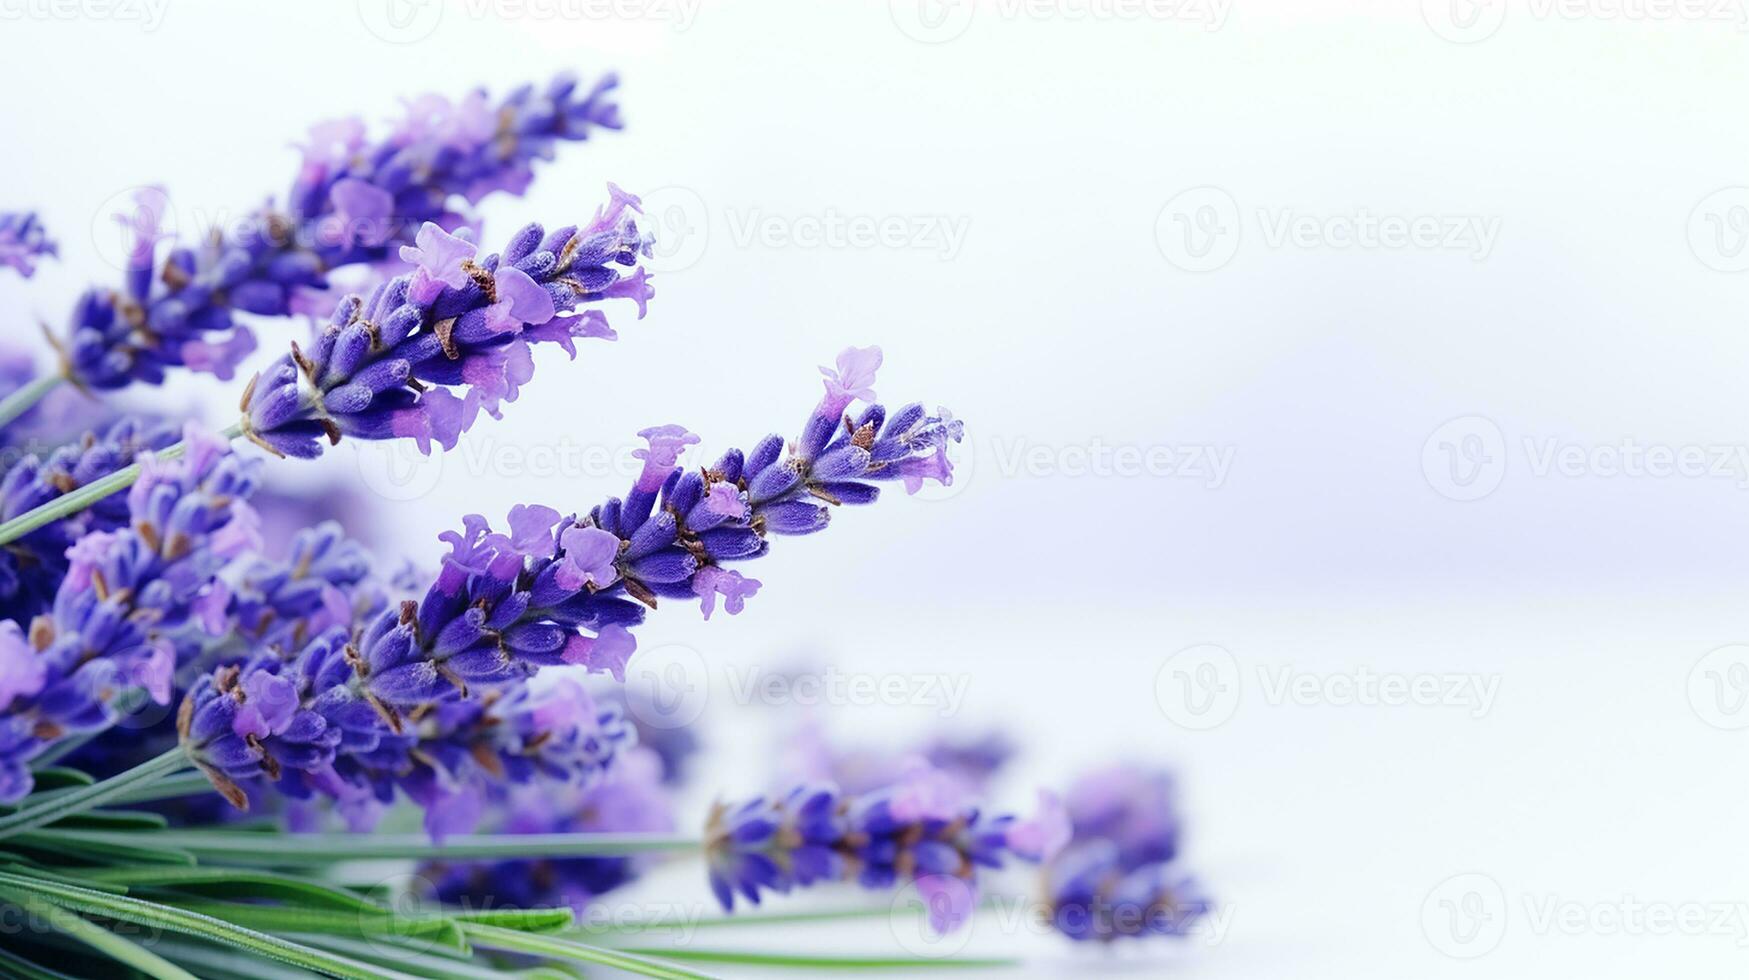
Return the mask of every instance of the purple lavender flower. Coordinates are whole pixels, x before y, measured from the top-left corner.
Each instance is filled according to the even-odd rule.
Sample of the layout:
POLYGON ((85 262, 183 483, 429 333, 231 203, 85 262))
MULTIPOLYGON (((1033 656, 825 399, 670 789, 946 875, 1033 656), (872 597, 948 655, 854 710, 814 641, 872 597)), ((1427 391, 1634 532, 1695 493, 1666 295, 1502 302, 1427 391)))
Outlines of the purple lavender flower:
MULTIPOLYGON (((640 454, 645 464, 625 499, 613 498, 590 511, 581 526, 605 530, 620 540, 609 580, 593 584, 594 596, 627 595, 654 608, 659 598, 699 599, 707 619, 720 598, 728 613, 737 614, 762 583, 722 566, 765 555, 768 536, 809 534, 826 528, 832 505, 872 503, 880 494, 876 481, 901 480, 913 491, 926 479, 951 480, 944 447, 961 438, 962 425, 944 412, 931 416, 919 405, 910 405, 891 415, 879 404, 868 406, 855 418, 842 414, 849 401, 839 382, 828 380, 828 395, 808 420, 801 440, 786 457, 783 437, 770 434, 750 451, 730 450, 708 469, 686 473, 677 465, 680 452, 697 438, 676 425, 644 430, 651 447, 640 454)), ((864 395, 873 371, 854 371, 864 395)), ((866 364, 865 352, 847 352, 846 356, 866 364)))
POLYGON ((533 161, 552 158, 557 142, 585 140, 596 128, 619 129, 622 125, 612 94, 618 79, 610 74, 583 90, 574 76, 560 75, 542 88, 526 84, 495 103, 480 89, 455 102, 433 93, 406 102, 406 115, 383 141, 367 143, 364 123, 355 118, 319 123, 302 146, 303 162, 288 195, 288 220, 304 230, 324 267, 395 260, 399 246, 427 221, 451 229, 469 220, 451 209, 452 198, 460 197, 472 205, 496 190, 521 195, 533 179, 533 161))
MULTIPOLYGON (((495 832, 513 834, 580 833, 663 833, 675 830, 674 804, 662 784, 663 765, 653 752, 641 747, 625 754, 601 780, 584 787, 514 787, 493 804, 495 832)), ((489 862, 434 862, 423 865, 419 873, 431 883, 431 892, 445 904, 469 909, 570 907, 580 917, 593 900, 634 880, 649 863, 647 857, 534 858, 489 862)))
POLYGON ((1128 764, 1119 764, 1090 772, 1077 779, 1064 797, 1078 843, 1096 840, 1109 842, 1116 849, 1117 859, 1126 867, 1169 861, 1177 857, 1182 824, 1176 782, 1170 771, 1128 764))
POLYGON ((1124 864, 1115 845, 1096 842, 1086 845, 1076 845, 1054 860, 1047 869, 1046 886, 1054 928, 1072 940, 1104 942, 1155 935, 1184 936, 1213 906, 1197 881, 1167 862, 1153 862, 1135 866, 1124 864))
POLYGON ((475 202, 494 189, 521 194, 532 178, 532 161, 551 157, 556 142, 585 139, 594 127, 620 128, 610 93, 617 83, 610 75, 585 92, 568 76, 561 76, 540 91, 525 85, 494 106, 480 91, 454 105, 432 95, 410 102, 407 119, 382 143, 366 146, 362 122, 348 119, 313 128, 284 214, 263 209, 249 234, 210 237, 197 248, 172 247, 160 268, 156 259, 169 199, 159 187, 141 191, 132 214, 117 217, 134 237, 122 290, 90 290, 76 304, 69 333, 61 351, 68 379, 88 388, 115 389, 135 382, 160 383, 167 369, 178 366, 228 379, 256 345, 252 332, 234 322, 234 311, 273 316, 305 311, 306 304, 328 286, 328 272, 351 263, 394 263, 398 249, 427 221, 453 229, 465 219, 448 208, 452 196, 475 202))
POLYGON ((57 244, 47 237, 46 230, 33 212, 0 212, 0 266, 9 267, 27 278, 34 274, 37 260, 44 256, 58 256, 57 244))
POLYGON ((159 188, 147 188, 136 194, 134 212, 116 217, 133 238, 122 290, 88 290, 75 305, 69 334, 60 351, 68 379, 85 388, 117 389, 135 382, 161 383, 167 369, 180 366, 230 379, 240 361, 256 348, 253 333, 233 321, 232 309, 267 315, 286 315, 290 289, 321 283, 321 273, 314 256, 284 255, 264 239, 248 243, 228 242, 216 235, 196 248, 173 246, 159 266, 159 243, 170 236, 160 229, 169 210, 168 196, 159 188))
MULTIPOLYGON (((144 419, 123 419, 109 426, 101 435, 89 433, 79 442, 57 449, 44 460, 33 455, 24 457, 0 479, 0 520, 9 520, 133 463, 142 453, 164 449, 176 442, 176 430, 144 419)), ((126 496, 112 496, 98 501, 89 508, 46 525, 0 548, 0 616, 22 624, 48 609, 69 567, 67 552, 79 539, 94 531, 115 531, 130 522, 126 496)))
POLYGON ((721 904, 732 911, 736 893, 757 905, 765 891, 783 892, 823 882, 854 880, 864 888, 888 889, 915 881, 929 907, 931 923, 938 932, 948 932, 964 921, 974 907, 977 868, 999 868, 1009 855, 1033 862, 1049 860, 1067 832, 1066 822, 1053 798, 1043 795, 1045 805, 1038 817, 1023 821, 1010 816, 986 817, 954 781, 925 766, 913 769, 905 779, 885 789, 858 796, 846 795, 829 786, 800 786, 779 798, 760 797, 734 806, 718 804, 710 815, 705 835, 711 886, 721 904))
POLYGON ((145 473, 128 494, 129 524, 120 530, 89 532, 69 550, 70 565, 50 611, 31 624, 26 650, 38 660, 37 666, 20 666, 24 654, 13 632, 6 642, 11 695, 0 705, 0 801, 15 801, 32 786, 27 763, 64 736, 100 731, 110 726, 143 695, 162 705, 171 698, 174 668, 205 632, 198 610, 224 566, 256 547, 254 515, 245 500, 255 483, 255 464, 231 455, 225 444, 192 428, 185 434, 186 456, 173 462, 144 459, 145 473))
POLYGON ((653 291, 636 258, 648 248, 633 219, 638 199, 613 188, 612 200, 585 228, 564 227, 549 234, 532 224, 514 236, 505 250, 476 262, 474 244, 428 223, 402 252, 416 268, 379 287, 367 301, 351 296, 341 302, 307 354, 298 347, 253 380, 244 396, 245 435, 275 454, 304 457, 320 455, 322 437, 336 443, 343 434, 368 439, 413 437, 426 452, 433 440, 451 449, 481 411, 496 416, 533 374, 530 344, 555 342, 574 358, 576 337, 614 337, 599 309, 570 313, 584 303, 622 296, 637 302, 640 318, 653 291))

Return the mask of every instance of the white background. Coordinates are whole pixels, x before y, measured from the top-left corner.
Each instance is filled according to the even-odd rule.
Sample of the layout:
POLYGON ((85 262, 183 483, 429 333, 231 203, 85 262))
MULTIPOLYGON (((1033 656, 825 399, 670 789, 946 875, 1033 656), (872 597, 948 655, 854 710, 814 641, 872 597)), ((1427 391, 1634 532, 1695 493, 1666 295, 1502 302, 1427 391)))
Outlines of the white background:
MULTIPOLYGON (((1730 475, 1612 470, 1621 446, 1731 455, 1746 447, 1749 266, 1749 41, 1735 0, 1724 6, 1255 2, 1213 6, 873 2, 633 3, 617 18, 591 5, 515 5, 342 3, 0 4, 4 207, 39 206, 65 253, 28 285, 0 280, 6 332, 33 343, 36 319, 59 324, 82 282, 112 280, 107 214, 130 185, 163 181, 186 228, 284 192, 306 124, 353 111, 381 124, 407 95, 618 68, 627 130, 561 149, 527 198, 488 201, 488 244, 525 222, 585 219, 610 179, 649 196, 667 250, 648 319, 612 309, 622 340, 547 359, 524 398, 436 469, 349 447, 276 480, 359 479, 391 498, 357 521, 393 528, 393 550, 429 562, 460 513, 534 500, 581 511, 627 482, 578 460, 587 448, 622 453, 647 424, 683 422, 715 449, 797 427, 818 393, 815 368, 848 343, 883 345, 882 397, 945 403, 967 421, 971 461, 953 488, 842 513, 822 537, 782 541, 755 572, 767 585, 738 619, 665 609, 640 634, 647 657, 694 666, 713 763, 704 781, 730 795, 758 790, 769 777, 771 713, 737 705, 721 671, 806 658, 871 677, 949 674, 968 683, 951 728, 1008 727, 1029 750, 1002 803, 1113 757, 1178 764, 1191 817, 1188 856, 1226 912, 1221 940, 1138 944, 1111 955, 979 923, 969 950, 1023 954, 1041 977, 1109 965, 1187 976, 1740 976, 1749 957, 1749 881, 1745 655, 1707 652, 1749 639, 1749 470, 1734 454, 1730 475), (1270 696, 1282 669, 1331 689, 1361 671, 1409 677, 1481 674, 1499 693, 1480 718, 1466 703, 1380 705, 1270 696), (1489 248, 1352 245, 1332 220, 1362 215, 1496 228, 1489 248), (965 229, 957 249, 792 241, 832 216, 965 229), (1233 456, 1225 480, 1088 467, 1098 448, 1210 447, 1233 456), (1168 657, 1202 643, 1231 652, 1212 660, 1216 714, 1190 715, 1168 657), (1657 935, 1635 905, 1732 919, 1657 935), (1456 943, 1441 901, 1483 912, 1481 939, 1456 943), (1541 466, 1549 446, 1579 448, 1575 466, 1541 466), (1275 234, 1300 217, 1318 224, 1303 240, 1275 234), (573 464, 530 470, 526 450, 573 464)), ((929 705, 834 707, 839 730, 900 746, 939 722, 929 705)), ((878 952, 896 947, 881 926, 785 932, 789 948, 878 952)), ((227 422, 237 388, 201 378, 164 393, 227 422)), ((696 870, 671 869, 636 900, 703 897, 696 870)))

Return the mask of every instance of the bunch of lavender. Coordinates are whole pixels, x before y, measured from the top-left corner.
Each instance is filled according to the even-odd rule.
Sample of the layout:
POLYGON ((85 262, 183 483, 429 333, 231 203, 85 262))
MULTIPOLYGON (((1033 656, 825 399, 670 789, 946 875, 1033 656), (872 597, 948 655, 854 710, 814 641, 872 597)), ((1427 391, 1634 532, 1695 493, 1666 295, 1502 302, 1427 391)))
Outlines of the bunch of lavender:
POLYGON ((416 268, 378 287, 367 301, 354 296, 341 301, 307 353, 298 347, 252 381, 243 398, 245 435, 277 456, 319 456, 323 437, 335 443, 345 434, 367 439, 411 437, 427 452, 433 440, 451 449, 481 411, 498 417, 501 403, 514 400, 533 373, 531 343, 556 342, 574 358, 576 337, 615 337, 599 309, 571 312, 583 304, 621 296, 635 301, 641 318, 654 291, 636 259, 649 249, 634 221, 639 201, 610 185, 612 199, 585 228, 563 227, 548 234, 536 223, 515 234, 504 251, 475 262, 476 246, 428 222, 402 253, 416 268))
MULTIPOLYGON (((320 296, 331 271, 350 264, 393 262, 397 251, 427 221, 452 229, 465 219, 447 206, 455 195, 474 202, 495 189, 521 194, 532 180, 532 161, 551 157, 556 142, 583 140, 595 127, 620 128, 611 75, 584 92, 570 76, 561 76, 540 90, 524 85, 495 105, 480 91, 455 104, 434 94, 410 102, 405 120, 381 142, 368 146, 363 124, 355 119, 326 122, 313 129, 283 215, 269 208, 256 216, 249 233, 229 237, 214 232, 196 246, 175 246, 158 262, 169 198, 157 187, 140 191, 132 214, 118 217, 134 237, 121 290, 91 289, 78 300, 61 350, 66 378, 90 389, 115 389, 137 382, 160 384, 167 368, 182 367, 228 379, 256 345, 252 332, 235 321, 234 312, 271 316, 310 311, 299 295, 320 296)), ((16 220, 20 236, 35 229, 32 248, 44 248, 38 228, 25 216, 16 220)), ((32 253, 19 246, 0 255, 26 262, 32 253)))
POLYGON ((1066 806, 1073 832, 1069 845, 1047 868, 1046 887, 1054 927, 1071 939, 1106 941, 1153 935, 1184 936, 1212 906, 1196 879, 1182 870, 1177 862, 1181 824, 1173 776, 1162 770, 1122 765, 1094 771, 1078 780, 1067 795, 1066 806))
MULTIPOLYGON (((135 462, 142 454, 165 449, 177 441, 173 428, 143 419, 124 419, 114 422, 101 434, 87 433, 79 442, 58 448, 45 459, 26 455, 0 479, 0 520, 10 520, 135 462)), ((48 609, 69 568, 67 553, 73 544, 90 532, 115 530, 129 523, 129 508, 125 497, 109 497, 78 513, 48 524, 0 548, 0 616, 22 624, 48 609)))
POLYGON ((1040 813, 1025 821, 1009 816, 986 817, 956 781, 923 764, 891 786, 864 795, 847 795, 828 785, 800 785, 782 797, 758 797, 735 806, 714 806, 707 825, 706 842, 712 890, 725 909, 732 909, 736 893, 757 905, 765 891, 783 892, 823 882, 854 881, 868 889, 886 889, 913 882, 928 907, 933 928, 948 933, 964 922, 975 904, 977 869, 999 868, 1009 855, 1031 862, 1049 861, 1068 839, 1067 819, 1055 797, 1042 793, 1040 813))
POLYGON ((33 212, 14 212, 0 211, 0 266, 9 267, 27 279, 34 274, 37 261, 46 256, 51 257, 58 255, 57 243, 48 238, 45 228, 33 212))
POLYGON ((130 710, 142 693, 158 704, 169 703, 177 661, 201 636, 221 629, 214 601, 216 578, 228 563, 256 548, 255 517, 246 500, 256 482, 256 465, 230 454, 225 445, 191 427, 185 436, 186 456, 166 463, 148 458, 145 475, 128 493, 128 525, 115 531, 91 531, 69 550, 70 565, 49 612, 33 621, 27 638, 13 621, 0 625, 0 802, 14 802, 29 791, 34 781, 28 763, 63 739, 106 729, 130 710))

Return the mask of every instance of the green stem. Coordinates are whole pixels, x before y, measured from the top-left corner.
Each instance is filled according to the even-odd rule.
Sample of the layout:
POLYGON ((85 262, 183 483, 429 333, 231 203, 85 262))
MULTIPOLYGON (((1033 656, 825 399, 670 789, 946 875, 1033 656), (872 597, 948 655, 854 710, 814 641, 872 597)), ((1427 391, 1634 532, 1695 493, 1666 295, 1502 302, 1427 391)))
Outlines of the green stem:
POLYGON ((0 887, 0 897, 44 917, 55 931, 75 939, 108 957, 160 980, 198 980, 194 975, 133 942, 86 920, 80 916, 28 891, 0 887))
POLYGON ((342 833, 280 834, 221 830, 116 832, 56 829, 42 833, 70 843, 123 844, 184 850, 204 860, 252 866, 300 866, 333 864, 347 861, 401 859, 460 860, 541 857, 620 856, 638 853, 700 849, 699 839, 651 834, 546 834, 460 835, 435 844, 421 834, 360 834, 342 833))
MULTIPOLYGON (((211 781, 199 771, 174 775, 148 784, 137 786, 112 798, 109 802, 113 805, 141 803, 214 792, 211 781)), ((29 805, 65 797, 81 787, 68 787, 32 794, 26 801, 29 805)))
POLYGON ((464 922, 462 927, 465 934, 479 946, 599 965, 664 980, 708 980, 708 976, 680 966, 634 954, 624 953, 545 935, 530 934, 464 922))
MULTIPOLYGON (((142 471, 141 465, 136 462, 0 524, 0 544, 6 544, 47 524, 65 517, 91 506, 96 501, 127 488, 137 481, 142 471)), ((186 444, 180 442, 153 454, 156 459, 165 460, 178 458, 186 452, 186 444)), ((220 436, 228 440, 234 440, 242 434, 241 421, 221 431, 220 436)))
POLYGON ((729 950, 678 948, 624 948, 627 953, 692 962, 799 969, 838 969, 871 970, 924 969, 922 970, 1011 968, 1019 965, 1021 961, 1013 958, 939 958, 884 956, 847 956, 800 954, 778 954, 729 950))
POLYGON ((45 396, 66 380, 64 376, 59 374, 52 374, 34 379, 0 401, 0 428, 8 425, 26 412, 45 396))
MULTIPOLYGON (((12 813, 0 817, 0 840, 44 826, 57 820, 94 808, 135 787, 177 772, 191 764, 179 746, 125 772, 92 785, 78 788, 46 800, 24 806, 12 813)), ((140 833, 116 834, 123 839, 119 843, 135 843, 146 834, 140 833)))

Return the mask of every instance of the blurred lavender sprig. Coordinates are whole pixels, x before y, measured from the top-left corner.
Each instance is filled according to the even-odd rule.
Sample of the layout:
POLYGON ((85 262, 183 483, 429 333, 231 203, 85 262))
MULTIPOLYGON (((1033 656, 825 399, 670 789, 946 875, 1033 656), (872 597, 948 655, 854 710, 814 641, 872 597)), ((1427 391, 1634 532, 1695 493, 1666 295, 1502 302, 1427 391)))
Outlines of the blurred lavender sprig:
POLYGON ((44 257, 58 256, 58 246, 48 236, 45 228, 34 212, 20 212, 0 211, 0 267, 8 267, 27 278, 33 275, 38 261, 44 257))

